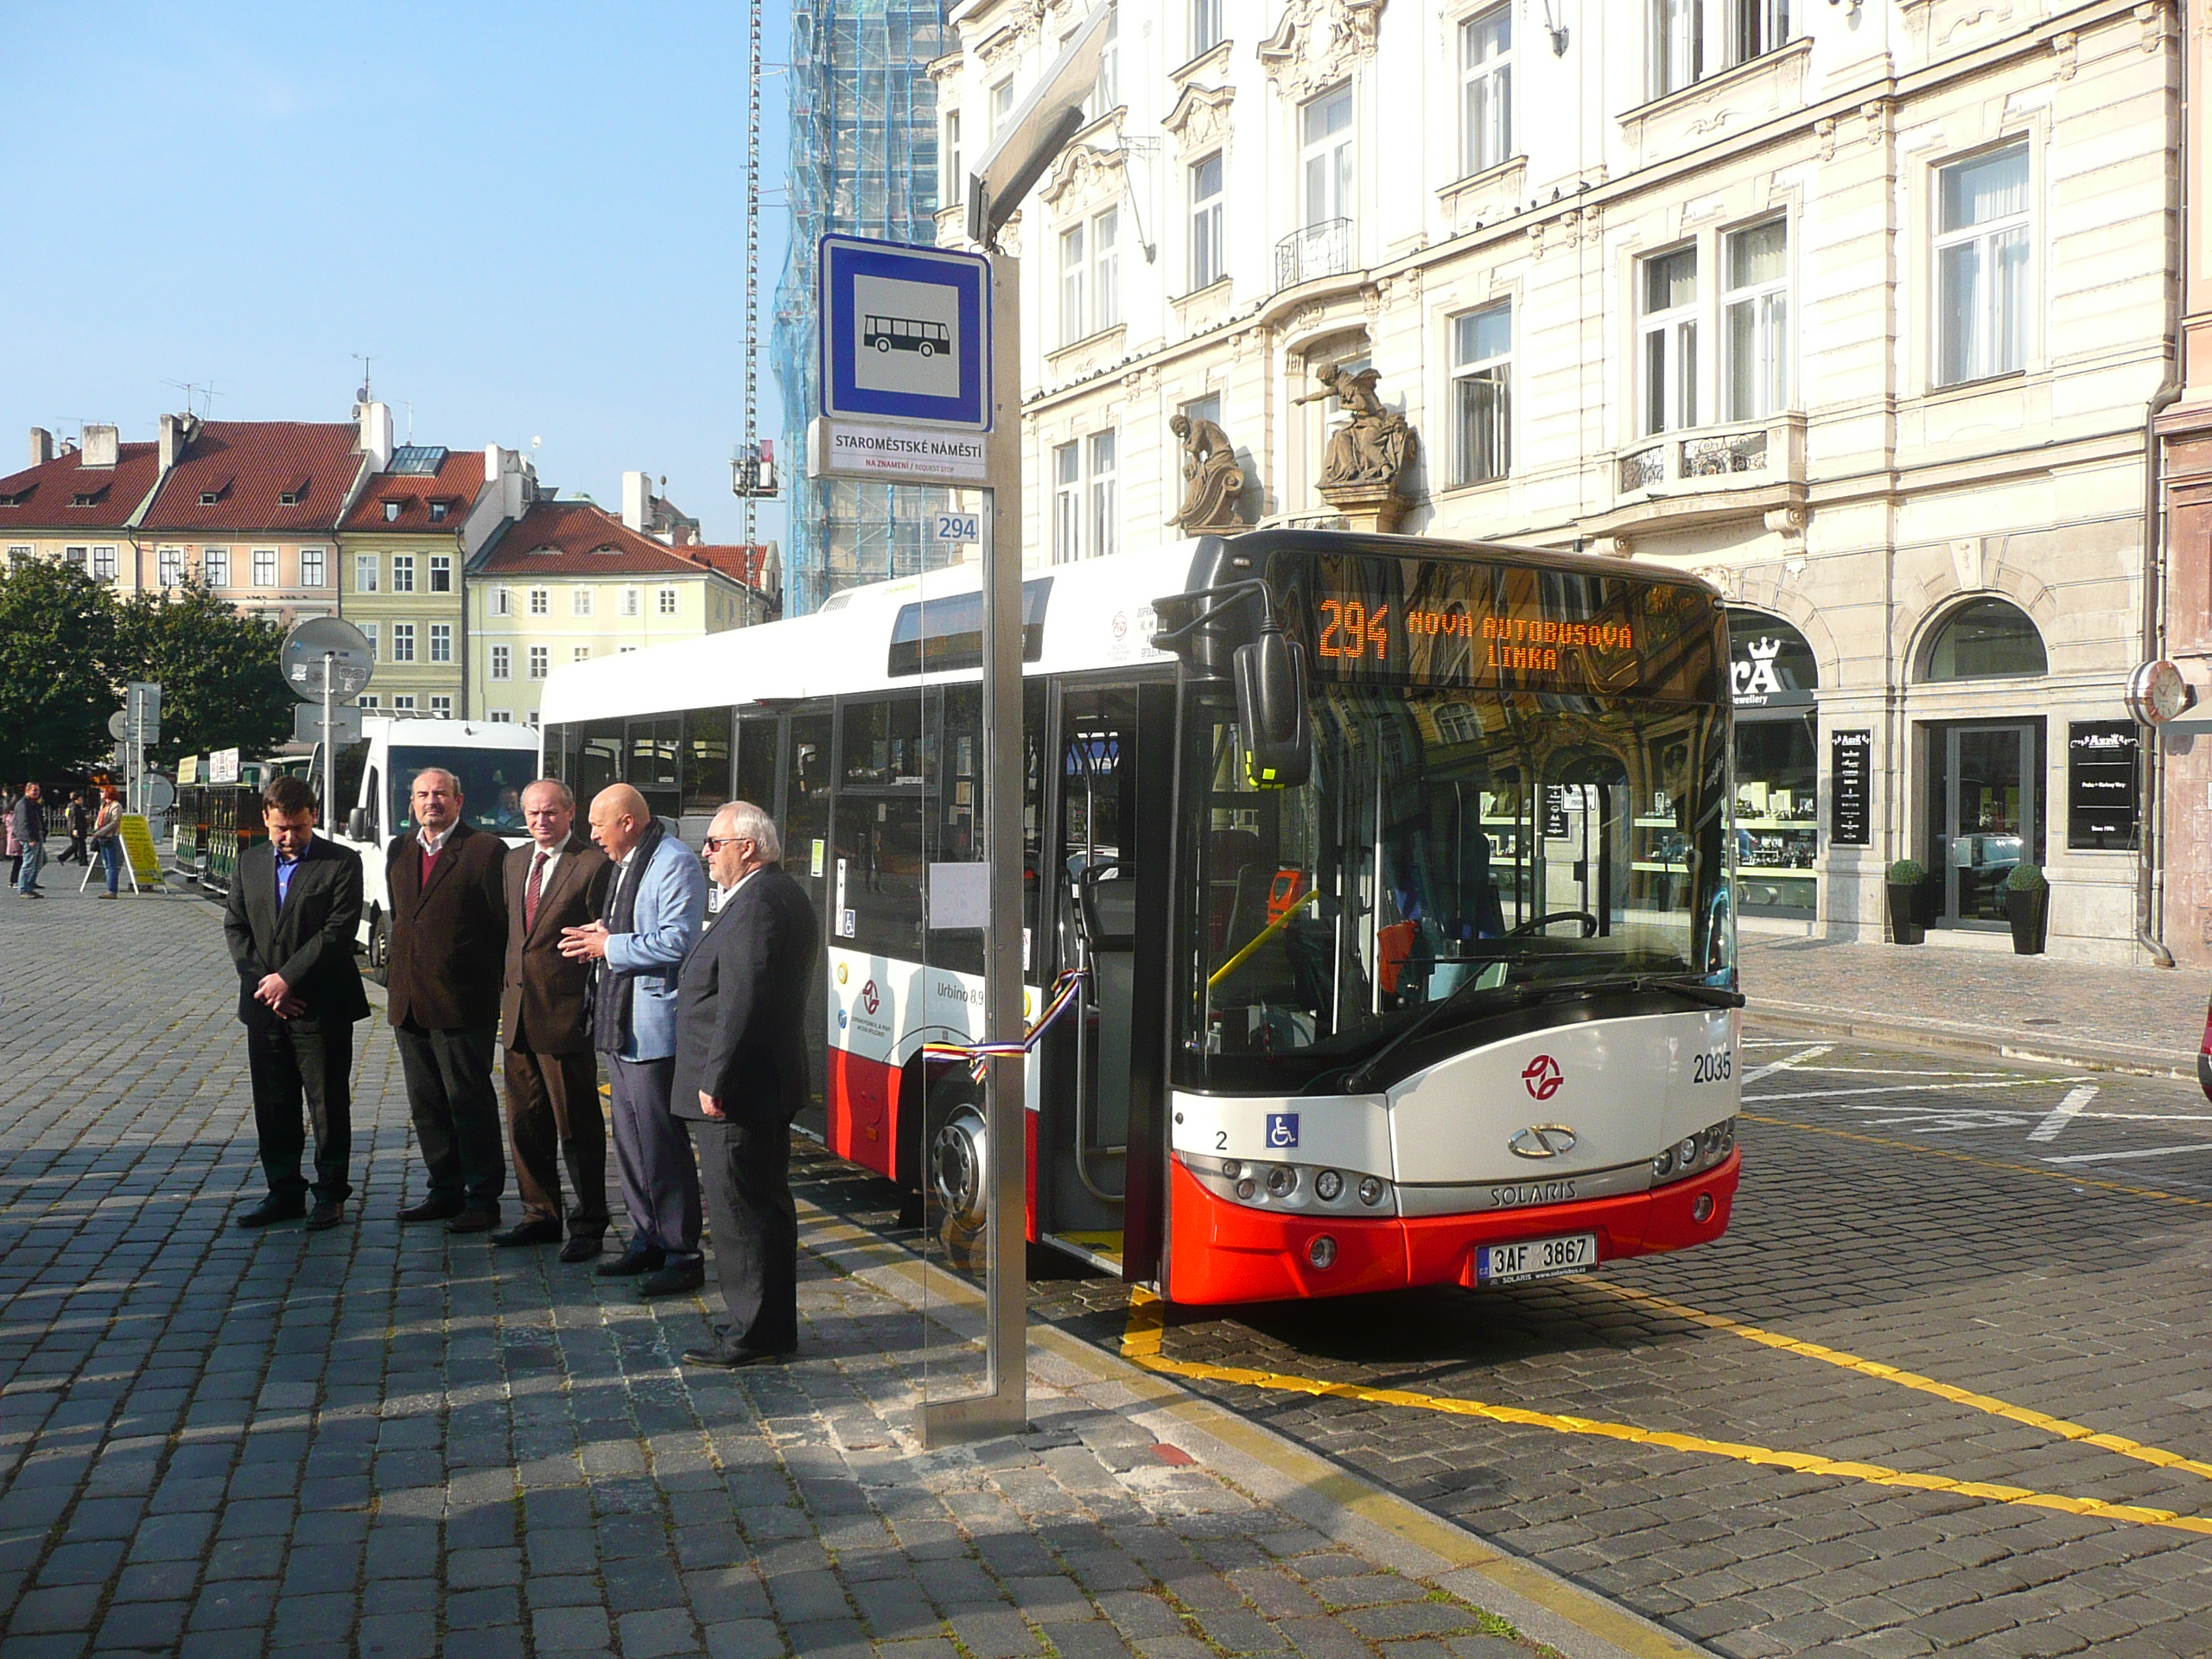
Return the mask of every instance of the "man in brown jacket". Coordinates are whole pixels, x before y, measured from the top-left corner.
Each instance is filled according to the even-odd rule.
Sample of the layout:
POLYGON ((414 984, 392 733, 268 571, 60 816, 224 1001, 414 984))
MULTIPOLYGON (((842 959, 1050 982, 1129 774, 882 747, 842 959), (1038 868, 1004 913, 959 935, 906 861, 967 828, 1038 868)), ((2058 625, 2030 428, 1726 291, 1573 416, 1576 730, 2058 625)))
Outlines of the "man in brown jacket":
POLYGON ((399 1213, 402 1222, 446 1221, 452 1233, 489 1231, 498 1226, 505 1176, 499 1103, 491 1078, 507 936, 504 842, 467 823, 459 779, 442 768, 427 768, 411 780, 411 828, 392 840, 387 855, 387 888, 393 913, 387 981, 390 1019, 395 1029, 416 1138, 430 1176, 426 1200, 399 1213))
POLYGON ((524 789, 519 804, 533 844, 507 852, 504 875, 509 926, 500 1014, 510 1148, 524 1213, 520 1224, 492 1237, 501 1247, 562 1243, 563 1236, 560 1168, 565 1159, 573 1193, 560 1260, 575 1263, 600 1255, 609 1219, 605 1191, 606 1128, 599 1104, 597 1063, 591 1036, 590 962, 565 957, 559 947, 563 927, 588 925, 599 913, 613 868, 602 852, 572 832, 576 806, 572 791, 559 780, 543 778, 524 789))

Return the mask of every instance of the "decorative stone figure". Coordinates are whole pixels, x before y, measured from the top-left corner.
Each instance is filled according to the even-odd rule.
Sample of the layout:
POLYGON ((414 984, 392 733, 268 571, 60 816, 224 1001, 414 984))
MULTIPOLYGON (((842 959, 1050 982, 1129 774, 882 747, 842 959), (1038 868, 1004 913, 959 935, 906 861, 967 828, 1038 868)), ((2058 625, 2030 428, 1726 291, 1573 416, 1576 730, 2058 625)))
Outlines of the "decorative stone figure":
POLYGON ((1212 421, 1179 413, 1171 418, 1170 429, 1181 442, 1184 455, 1182 472, 1186 488, 1178 512, 1168 521, 1190 536, 1232 533, 1249 527, 1240 508, 1247 481, 1223 428, 1212 421))
POLYGON ((1405 504, 1400 491, 1417 452, 1418 435, 1402 415, 1387 409, 1375 391, 1379 372, 1372 367, 1356 372, 1333 362, 1316 370, 1322 389, 1294 401, 1300 404, 1334 396, 1350 418, 1331 435, 1316 490, 1357 529, 1393 531, 1405 504))

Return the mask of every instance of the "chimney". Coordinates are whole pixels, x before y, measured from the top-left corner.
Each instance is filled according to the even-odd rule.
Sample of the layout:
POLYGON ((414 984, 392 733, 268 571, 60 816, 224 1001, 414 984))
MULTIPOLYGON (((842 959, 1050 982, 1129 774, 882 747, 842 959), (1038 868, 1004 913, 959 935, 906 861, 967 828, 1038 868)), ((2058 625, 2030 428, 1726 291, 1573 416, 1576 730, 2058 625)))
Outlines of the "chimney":
POLYGON ((643 471, 626 471, 622 476, 622 522, 628 529, 643 533, 649 532, 652 495, 650 474, 643 471))
POLYGON ((389 468, 394 448, 394 427, 392 412, 389 405, 378 400, 360 404, 359 450, 369 460, 372 472, 381 473, 389 468))
POLYGON ((117 465, 118 454, 118 428, 113 424, 87 423, 81 427, 81 466, 111 468, 117 465))
POLYGON ((54 460, 55 450, 53 435, 48 429, 34 427, 29 429, 29 461, 35 467, 54 460))
POLYGON ((181 458, 187 439, 182 429, 185 417, 174 414, 163 414, 159 418, 159 470, 164 475, 171 472, 181 458))

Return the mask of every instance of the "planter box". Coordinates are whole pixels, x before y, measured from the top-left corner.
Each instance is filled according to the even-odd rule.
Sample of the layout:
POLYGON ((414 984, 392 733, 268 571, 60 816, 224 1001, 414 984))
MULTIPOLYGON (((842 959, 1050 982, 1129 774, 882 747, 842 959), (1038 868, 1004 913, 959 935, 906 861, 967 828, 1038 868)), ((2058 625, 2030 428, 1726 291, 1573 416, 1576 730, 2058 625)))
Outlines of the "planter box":
POLYGON ((2043 954, 2045 949, 2050 891, 2047 887, 2038 890, 2005 889, 2005 902, 2016 955, 2043 954))
POLYGON ((1924 928, 1918 918, 1918 893, 1915 887, 1891 885, 1885 888, 1891 942, 1899 944, 1918 945, 1924 943, 1924 928))

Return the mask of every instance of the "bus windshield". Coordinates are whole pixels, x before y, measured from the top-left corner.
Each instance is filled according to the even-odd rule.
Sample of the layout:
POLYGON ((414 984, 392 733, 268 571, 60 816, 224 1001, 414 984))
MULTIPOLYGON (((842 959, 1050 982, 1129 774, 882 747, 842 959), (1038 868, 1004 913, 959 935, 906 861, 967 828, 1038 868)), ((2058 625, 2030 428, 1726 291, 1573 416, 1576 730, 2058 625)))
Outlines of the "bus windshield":
POLYGON ((1585 1000, 1579 993, 1653 983, 1732 988, 1734 944, 1726 891, 1729 815, 1726 714, 1713 703, 1462 687, 1317 683, 1309 704, 1315 764, 1304 786, 1260 791, 1246 779, 1233 699, 1225 690, 1198 690, 1186 737, 1185 800, 1205 804, 1187 818, 1195 842, 1185 856, 1188 993, 1179 1043, 1179 1078, 1188 1084, 1283 1093, 1377 1088, 1432 1059, 1465 1022, 1585 1000))
POLYGON ((426 767, 442 767, 453 772, 460 780, 463 796, 463 818, 475 829, 513 838, 528 834, 520 804, 521 791, 538 775, 537 751, 529 748, 496 749, 461 747, 397 747, 391 751, 390 799, 391 835, 404 834, 416 828, 410 809, 413 777, 426 767))

